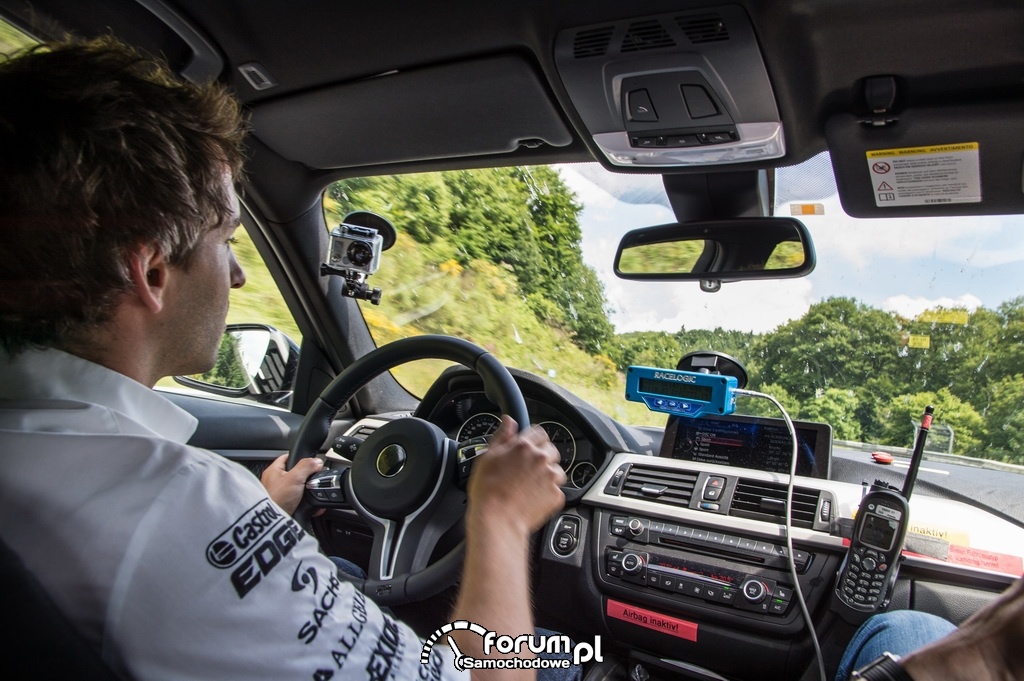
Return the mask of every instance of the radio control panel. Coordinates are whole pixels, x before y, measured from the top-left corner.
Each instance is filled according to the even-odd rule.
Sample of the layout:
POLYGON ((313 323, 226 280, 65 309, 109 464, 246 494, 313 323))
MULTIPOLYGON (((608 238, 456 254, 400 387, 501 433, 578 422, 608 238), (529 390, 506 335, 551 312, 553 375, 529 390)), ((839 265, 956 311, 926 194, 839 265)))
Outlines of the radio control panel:
MULTIPOLYGON (((664 612, 715 614, 732 621, 743 620, 753 629, 781 627, 794 630, 802 626, 789 567, 788 551, 784 543, 731 534, 693 525, 659 520, 630 513, 599 511, 594 521, 599 540, 597 566, 605 590, 619 598, 627 597, 661 608, 664 612)), ((834 573, 838 557, 795 548, 793 557, 801 587, 809 606, 813 609, 827 590, 811 586, 822 583, 821 575, 834 573)))
POLYGON ((607 576, 631 583, 657 589, 670 594, 677 594, 754 612, 776 616, 786 616, 791 603, 792 589, 771 579, 718 568, 714 568, 668 556, 643 552, 609 550, 605 553, 605 568, 607 576))

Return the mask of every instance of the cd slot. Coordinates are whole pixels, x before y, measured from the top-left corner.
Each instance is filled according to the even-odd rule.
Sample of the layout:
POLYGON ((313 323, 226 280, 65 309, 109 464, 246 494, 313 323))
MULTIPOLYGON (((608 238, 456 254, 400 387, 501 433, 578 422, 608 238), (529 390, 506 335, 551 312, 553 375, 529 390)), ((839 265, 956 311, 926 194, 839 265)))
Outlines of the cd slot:
POLYGON ((731 551, 722 546, 718 545, 712 547, 703 542, 696 543, 683 541, 668 537, 659 537, 657 543, 663 546, 693 550, 713 556, 718 555, 728 556, 734 558, 750 563, 762 565, 766 563, 767 556, 761 555, 752 555, 745 552, 735 551, 731 551))

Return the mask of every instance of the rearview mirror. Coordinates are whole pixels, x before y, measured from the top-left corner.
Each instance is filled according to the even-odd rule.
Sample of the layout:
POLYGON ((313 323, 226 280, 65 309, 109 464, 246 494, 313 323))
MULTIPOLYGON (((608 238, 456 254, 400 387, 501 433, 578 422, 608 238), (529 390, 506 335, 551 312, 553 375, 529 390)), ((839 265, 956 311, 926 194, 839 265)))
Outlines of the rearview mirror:
POLYGON ((259 324, 229 324, 219 346, 216 364, 210 371, 200 375, 172 377, 178 384, 225 397, 249 397, 261 403, 286 406, 292 391, 299 350, 297 344, 280 331, 271 326, 259 324))
POLYGON ((803 224, 793 218, 767 217, 684 223, 644 228, 630 231, 622 239, 615 257, 614 272, 620 278, 638 280, 701 281, 703 290, 719 290, 721 282, 746 280, 802 277, 813 271, 816 262, 810 235, 803 224))

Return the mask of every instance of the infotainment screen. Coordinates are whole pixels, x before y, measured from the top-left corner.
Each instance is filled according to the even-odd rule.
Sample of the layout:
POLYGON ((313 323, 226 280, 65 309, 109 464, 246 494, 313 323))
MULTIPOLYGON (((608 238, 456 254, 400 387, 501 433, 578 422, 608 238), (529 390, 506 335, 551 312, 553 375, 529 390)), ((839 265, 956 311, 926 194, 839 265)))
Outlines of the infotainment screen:
MULTIPOLYGON (((660 456, 690 461, 788 474, 792 447, 790 434, 783 419, 731 415, 719 417, 706 416, 695 418, 669 417, 661 449, 660 456)), ((797 475, 827 479, 830 471, 832 429, 828 424, 794 421, 798 446, 797 475)))

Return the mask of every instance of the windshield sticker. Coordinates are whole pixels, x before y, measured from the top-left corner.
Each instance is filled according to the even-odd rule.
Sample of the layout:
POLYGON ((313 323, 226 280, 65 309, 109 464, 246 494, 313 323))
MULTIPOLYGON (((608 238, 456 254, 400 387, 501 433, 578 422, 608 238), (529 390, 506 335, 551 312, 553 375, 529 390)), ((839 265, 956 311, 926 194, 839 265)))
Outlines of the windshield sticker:
POLYGON ((879 150, 866 152, 867 163, 874 192, 876 205, 881 208, 890 207, 928 205, 948 203, 978 203, 982 201, 979 164, 979 143, 972 142, 959 144, 879 150))
POLYGON ((934 310, 927 310, 918 315, 916 321, 927 323, 935 323, 948 324, 967 325, 969 321, 969 314, 967 310, 959 309, 938 309, 934 310))
POLYGON ((909 334, 907 337, 907 344, 909 348, 916 349, 926 349, 930 348, 930 336, 909 334))
POLYGON ((800 204, 794 203, 790 205, 792 216, 823 215, 825 214, 825 209, 823 204, 819 203, 800 204))

